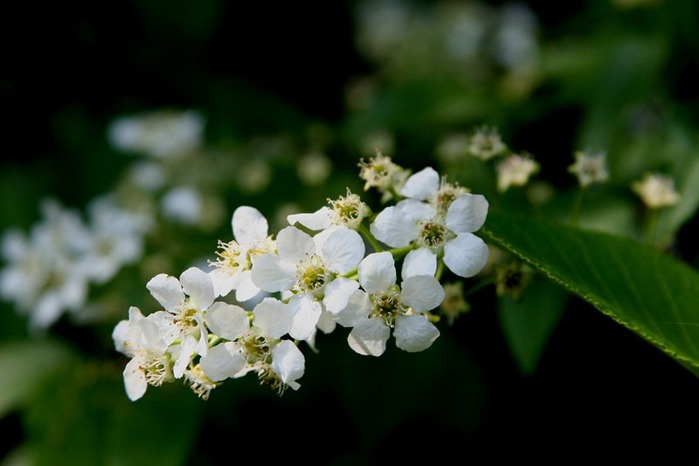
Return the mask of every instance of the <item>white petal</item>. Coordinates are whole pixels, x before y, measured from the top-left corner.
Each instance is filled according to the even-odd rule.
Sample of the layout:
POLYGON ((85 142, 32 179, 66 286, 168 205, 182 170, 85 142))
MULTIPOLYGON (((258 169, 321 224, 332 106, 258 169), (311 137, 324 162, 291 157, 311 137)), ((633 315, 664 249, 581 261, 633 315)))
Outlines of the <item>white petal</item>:
POLYGON ((466 278, 474 276, 484 268, 488 259, 488 247, 482 239, 470 233, 462 233, 455 238, 447 242, 444 247, 444 263, 452 272, 459 276, 466 278))
POLYGON ((272 359, 271 368, 280 378, 285 383, 298 388, 298 384, 293 383, 304 375, 305 367, 305 359, 303 353, 298 349, 294 343, 288 340, 284 340, 274 347, 271 353, 272 359))
POLYGON ((315 251, 322 251, 325 243, 329 237, 339 229, 342 228, 347 228, 345 227, 341 227, 336 225, 332 225, 327 228, 319 232, 313 236, 313 240, 315 244, 315 251))
POLYGON ((254 317, 253 324, 261 330, 263 334, 272 338, 278 338, 290 332, 293 322, 293 314, 286 304, 274 298, 265 298, 253 309, 254 317))
POLYGON ((423 316, 419 315, 405 315, 397 317, 394 332, 397 347, 408 352, 417 352, 422 351, 430 347, 440 334, 439 330, 423 316))
POLYGON ((416 275, 433 275, 436 273, 437 263, 437 258, 435 254, 427 248, 419 248, 408 253, 404 260, 401 275, 402 279, 404 280, 416 275))
POLYGON ((321 254, 328 269, 339 274, 344 274, 355 268, 364 257, 365 249, 364 241, 356 231, 343 227, 334 231, 327 239, 322 246, 321 254))
POLYGON ((195 350, 196 353, 202 356, 206 355, 208 350, 208 330, 204 322, 203 314, 199 313, 195 317, 195 319, 200 333, 195 350))
MULTIPOLYGON (((317 328, 321 330, 323 333, 328 334, 332 333, 335 329, 337 324, 333 315, 328 312, 322 312, 317 324, 317 328)), ((310 344, 309 340, 306 341, 310 344)))
POLYGON ((215 382, 221 381, 235 376, 245 365, 245 359, 240 353, 239 346, 231 342, 227 342, 215 346, 209 349, 207 355, 202 357, 200 361, 201 368, 210 379, 215 382))
POLYGON ((247 271, 243 271, 238 274, 238 279, 236 285, 236 292, 235 296, 237 301, 244 302, 253 298, 260 294, 261 290, 252 280, 252 272, 248 270, 247 271))
POLYGON ((370 232, 376 239, 391 247, 405 247, 418 237, 418 229, 415 221, 412 217, 404 215, 404 213, 395 206, 390 206, 380 212, 370 226, 370 232))
POLYGON ((154 352, 162 355, 174 341, 180 338, 181 330, 175 322, 175 316, 169 312, 163 311, 157 311, 147 316, 146 320, 155 325, 155 330, 142 330, 144 335, 144 341, 148 340, 154 352), (152 332, 156 336, 148 336, 152 332))
POLYGON ((295 265, 316 252, 315 248, 315 244, 312 238, 306 233, 292 226, 281 229, 277 236, 277 248, 279 256, 284 262, 291 263, 295 265))
POLYGON ((178 379, 182 377, 186 368, 189 365, 192 355, 196 353, 197 341, 190 335, 185 335, 182 339, 182 343, 179 345, 180 351, 179 355, 173 366, 173 376, 178 379))
POLYGON ((204 310, 213 304, 215 298, 214 287, 208 274, 201 270, 195 267, 191 267, 183 272, 180 277, 180 282, 183 290, 190 298, 194 308, 198 310, 204 310))
POLYGON ((331 224, 330 208, 326 207, 324 207, 313 213, 305 213, 288 215, 287 218, 289 224, 294 226, 297 222, 308 229, 316 231, 328 228, 331 224))
POLYGON ((321 304, 306 294, 300 294, 292 297, 289 302, 289 307, 294 315, 292 327, 288 334, 293 338, 300 340, 305 340, 312 336, 321 313, 321 304))
POLYGON ((249 329, 249 321, 248 316, 245 310, 238 306, 222 302, 216 302, 206 311, 206 323, 211 332, 220 337, 230 340, 234 340, 244 335, 249 329))
POLYGON ((483 195, 466 193, 461 196, 452 202, 447 211, 446 224, 449 229, 458 234, 467 232, 469 233, 474 232, 481 228, 485 221, 487 216, 489 203, 483 195))
POLYGON ((356 352, 363 355, 379 356, 383 354, 386 348, 386 343, 390 335, 390 330, 383 321, 382 319, 364 319, 357 323, 348 336, 348 342, 350 347, 356 352))
POLYGON ((338 314, 336 319, 339 324, 345 327, 354 327, 359 321, 368 317, 372 310, 371 302, 368 294, 361 290, 356 290, 351 296, 346 307, 338 314))
POLYGON ((265 291, 272 292, 287 290, 295 283, 296 279, 293 270, 284 266, 277 255, 271 254, 264 254, 253 259, 251 278, 254 284, 265 291))
POLYGON ((241 206, 236 209, 232 218, 232 228, 235 240, 240 244, 246 246, 250 246, 255 240, 266 238, 268 233, 268 223, 265 217, 255 208, 247 206, 241 206))
POLYGON ((358 267, 358 271, 359 281, 363 289, 368 293, 373 294, 383 292, 396 283, 396 273, 394 260, 390 252, 385 251, 378 253, 373 253, 366 256, 361 262, 358 267))
POLYGON ((225 297, 235 288, 238 274, 231 275, 231 274, 219 268, 210 271, 208 274, 214 287, 214 292, 216 296, 225 297))
POLYGON ((129 322, 126 320, 121 320, 115 327, 112 332, 112 338, 114 342, 116 351, 127 355, 134 356, 127 352, 127 348, 125 344, 128 340, 128 336, 129 322))
POLYGON ((433 275, 418 275, 409 278, 401 283, 402 290, 401 295, 401 301, 409 306, 417 312, 422 312, 433 309, 441 304, 445 296, 445 292, 441 285, 433 275))
POLYGON ((439 175, 432 167, 427 167, 409 177, 406 181, 400 192, 403 196, 414 199, 421 200, 426 200, 433 196, 439 189, 439 175))
POLYGON ((135 401, 141 398, 145 394, 147 387, 147 383, 145 373, 140 368, 140 360, 134 358, 128 362, 123 372, 123 376, 126 392, 128 397, 131 401, 135 401))
POLYGON ((323 302, 327 311, 333 314, 337 314, 345 308, 351 295, 358 289, 359 285, 357 281, 342 277, 338 277, 325 286, 325 294, 323 302))
POLYGON ((171 312, 175 312, 180 304, 184 303, 185 296, 179 281, 177 278, 164 274, 158 274, 149 281, 146 285, 152 296, 167 310, 171 312))

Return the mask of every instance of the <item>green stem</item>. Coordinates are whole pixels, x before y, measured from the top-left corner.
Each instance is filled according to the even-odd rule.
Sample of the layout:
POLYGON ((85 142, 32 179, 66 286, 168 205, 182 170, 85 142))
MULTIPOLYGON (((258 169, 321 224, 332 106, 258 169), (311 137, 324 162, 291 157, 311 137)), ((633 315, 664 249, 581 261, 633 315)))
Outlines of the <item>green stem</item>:
POLYGON ((656 241, 657 230, 658 222, 658 209, 649 209, 645 227, 646 231, 645 230, 646 241, 649 245, 654 246, 656 241))
POLYGON ((445 265, 443 260, 439 260, 438 265, 436 272, 435 277, 438 281, 441 280, 442 275, 444 271, 445 265))
POLYGON ((388 251, 393 255, 394 260, 400 260, 412 250, 414 249, 414 245, 410 245, 405 247, 399 248, 394 248, 388 251))
POLYGON ((374 250, 374 251, 379 252, 383 251, 384 249, 379 243, 373 236, 363 223, 359 225, 358 232, 366 239, 374 250))
POLYGON ((571 214, 571 222, 575 227, 579 226, 579 221, 585 189, 585 187, 581 187, 578 192, 575 198, 574 203, 572 207, 571 214))
POLYGON ((221 337, 209 334, 209 342, 208 347, 211 348, 215 346, 223 340, 221 337))

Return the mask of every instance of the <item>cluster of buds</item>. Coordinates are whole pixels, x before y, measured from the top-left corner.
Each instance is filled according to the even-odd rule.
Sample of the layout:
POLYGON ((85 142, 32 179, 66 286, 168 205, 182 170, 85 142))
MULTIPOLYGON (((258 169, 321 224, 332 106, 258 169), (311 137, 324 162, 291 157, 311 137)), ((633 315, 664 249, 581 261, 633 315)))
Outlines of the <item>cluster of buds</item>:
POLYGON ((147 288, 163 309, 145 316, 137 307, 130 308, 128 320, 121 320, 112 333, 117 350, 131 358, 123 372, 127 396, 134 401, 143 396, 147 387, 182 379, 203 399, 226 379, 238 378, 252 372, 280 394, 289 387, 296 390, 306 367, 302 344, 315 349, 317 333, 331 334, 339 327, 348 328, 347 345, 357 353, 369 356, 382 356, 392 335, 398 348, 411 353, 427 350, 440 335, 438 310, 448 296, 442 281, 446 272, 462 278, 474 277, 487 265, 489 250, 484 241, 474 234, 484 224, 488 210, 487 199, 443 178, 430 166, 416 173, 395 164, 390 158, 380 154, 358 165, 366 189, 377 189, 383 196, 382 210, 376 213, 356 194, 349 191, 314 212, 288 215, 288 226, 271 235, 266 217, 250 205, 238 207, 232 217, 233 240, 218 243, 217 259, 209 261, 209 270, 193 267, 186 270, 178 277, 159 273, 147 283, 147 288))

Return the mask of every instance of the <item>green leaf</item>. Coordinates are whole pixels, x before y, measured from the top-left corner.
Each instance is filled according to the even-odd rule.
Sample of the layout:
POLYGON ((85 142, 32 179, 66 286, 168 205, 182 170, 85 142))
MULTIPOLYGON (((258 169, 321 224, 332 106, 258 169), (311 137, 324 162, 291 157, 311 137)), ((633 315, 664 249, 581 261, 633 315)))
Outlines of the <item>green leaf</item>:
POLYGON ((685 264, 649 247, 640 244, 630 239, 605 233, 582 230, 544 220, 491 211, 482 233, 485 238, 514 253, 589 302, 602 312, 639 335, 699 375, 699 275, 685 264))
POLYGON ((535 372, 550 336, 563 314, 567 301, 568 293, 562 288, 539 274, 532 277, 532 282, 528 285, 518 300, 506 295, 498 300, 498 311, 501 327, 512 354, 521 371, 526 374, 531 374, 535 372))
POLYGON ((0 368, 3 374, 0 378, 0 418, 12 410, 23 406, 27 401, 39 383, 54 370, 69 362, 72 358, 67 348, 55 342, 49 341, 16 341, 18 342, 6 343, 0 347, 0 368))

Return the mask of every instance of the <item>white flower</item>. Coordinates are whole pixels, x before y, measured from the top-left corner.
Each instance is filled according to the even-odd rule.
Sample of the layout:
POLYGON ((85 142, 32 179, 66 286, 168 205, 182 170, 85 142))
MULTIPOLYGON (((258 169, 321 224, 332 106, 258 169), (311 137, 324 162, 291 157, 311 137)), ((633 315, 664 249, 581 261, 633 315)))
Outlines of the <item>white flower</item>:
POLYGON ((129 310, 129 319, 120 321, 114 329, 112 335, 116 350, 132 358, 126 366, 123 372, 123 376, 126 392, 130 400, 135 401, 144 395, 148 385, 159 386, 163 383, 172 379, 171 361, 168 352, 168 344, 164 341, 161 328, 158 324, 158 319, 162 318, 162 312, 152 314, 147 317, 143 316, 138 308, 132 306, 129 310))
POLYGON ((427 248, 432 254, 443 255, 444 264, 453 272, 462 277, 471 277, 481 271, 487 262, 488 254, 487 245, 479 238, 472 234, 484 224, 488 209, 488 203, 484 196, 467 193, 460 194, 455 200, 448 202, 450 196, 440 196, 435 188, 438 184, 438 176, 433 170, 427 169, 413 175, 402 190, 402 194, 411 197, 381 211, 370 227, 371 233, 380 241, 393 248, 407 247, 413 242, 420 248, 427 248), (431 199, 439 208, 421 201, 431 199))
POLYGON ((35 332, 41 332, 53 324, 66 312, 76 312, 84 305, 87 299, 89 279, 88 270, 83 262, 92 239, 90 232, 77 214, 64 208, 56 202, 47 201, 42 204, 42 220, 33 226, 28 238, 17 230, 10 230, 3 237, 2 252, 7 264, 0 273, 0 294, 6 299, 15 302, 18 311, 29 315, 31 329, 35 332))
POLYGON ((326 229, 332 225, 341 226, 356 230, 365 218, 371 215, 371 211, 367 204, 362 201, 358 195, 351 193, 348 187, 347 192, 347 196, 341 196, 335 200, 329 199, 327 200, 330 207, 323 207, 313 213, 292 214, 287 217, 288 223, 293 226, 297 222, 308 229, 316 231, 326 229))
POLYGON ((485 161, 490 160, 490 159, 503 153, 507 148, 496 128, 486 127, 482 127, 477 129, 471 137, 469 144, 469 151, 472 155, 485 161))
POLYGON ((164 217, 186 225, 195 225, 203 219, 203 200, 201 195, 196 189, 189 187, 181 186, 169 190, 163 197, 161 201, 161 208, 164 217))
POLYGON ((205 324, 204 313, 214 302, 214 287, 208 275, 198 268, 192 267, 182 273, 179 280, 175 277, 164 274, 160 274, 152 278, 146 286, 156 300, 170 313, 174 316, 172 334, 166 341, 169 345, 176 339, 181 339, 181 349, 173 371, 176 378, 181 378, 185 369, 189 364, 193 354, 206 355, 208 347, 208 332, 205 324))
POLYGON ((409 171, 399 166, 392 161, 390 157, 384 156, 381 152, 377 152, 375 157, 370 158, 368 162, 360 161, 360 178, 365 181, 364 188, 365 191, 372 187, 376 188, 382 195, 382 201, 384 202, 393 198, 395 192, 399 192, 409 175, 409 171))
POLYGON ((108 137, 111 144, 119 150, 127 152, 138 152, 157 158, 163 158, 176 157, 195 150, 201 146, 204 127, 204 120, 199 114, 193 111, 178 112, 165 110, 151 113, 120 118, 113 122, 108 129, 108 137))
POLYGON ((385 351, 387 341, 393 328, 397 347, 409 352, 421 351, 429 347, 439 335, 439 331, 422 313, 438 307, 444 298, 444 290, 434 276, 430 274, 437 267, 433 257, 420 252, 406 257, 402 273, 402 282, 400 288, 396 284, 396 271, 393 257, 389 252, 371 253, 360 263, 358 271, 360 284, 369 299, 353 298, 353 303, 363 306, 363 315, 352 323, 353 328, 348 337, 349 346, 359 354, 379 356, 385 351), (424 271, 428 274, 412 275, 417 271, 424 271))
POLYGON ((632 189, 650 209, 656 209, 677 204, 680 200, 680 195, 674 188, 674 181, 670 176, 657 173, 648 173, 640 181, 635 181, 632 185, 632 189))
POLYGON ((90 234, 88 250, 83 260, 87 273, 91 279, 98 283, 104 283, 115 275, 123 265, 135 262, 143 254, 144 236, 151 226, 149 219, 121 208, 109 196, 93 200, 88 207, 90 222, 90 234))
POLYGON ((264 298, 253 310, 252 326, 246 312, 236 305, 212 306, 207 313, 207 323, 213 333, 230 340, 212 347, 206 355, 201 358, 200 367, 209 379, 215 382, 230 378, 242 377, 250 372, 255 372, 263 383, 269 384, 281 393, 288 386, 297 390, 300 386, 296 380, 303 376, 305 360, 303 355, 293 342, 281 338, 288 334, 292 334, 295 323, 295 316, 290 306, 274 298, 264 298))
POLYGON ((576 162, 568 167, 568 171, 576 176, 581 187, 585 187, 595 183, 601 183, 607 181, 609 177, 606 161, 606 156, 603 152, 596 153, 592 153, 585 151, 577 151, 574 156, 576 162))
POLYGON ((532 157, 527 154, 511 154, 498 164, 496 168, 497 174, 497 187, 500 192, 504 192, 512 186, 522 186, 526 185, 530 177, 539 171, 539 165, 532 157))
POLYGON ((260 293, 260 288, 254 284, 251 278, 251 258, 261 254, 273 252, 276 247, 274 242, 268 234, 268 223, 266 219, 257 209, 247 206, 240 206, 234 212, 231 222, 234 240, 228 243, 219 242, 220 252, 217 252, 219 259, 211 264, 216 268, 209 273, 217 296, 227 296, 232 290, 236 290, 236 299, 241 302, 248 301, 260 293))
POLYGON ((294 227, 290 226, 281 230, 277 236, 277 246, 278 254, 264 254, 253 259, 252 280, 262 289, 269 292, 279 292, 292 290, 296 292, 288 303, 296 317, 292 337, 303 340, 310 338, 323 310, 319 302, 330 312, 336 313, 345 307, 352 292, 358 288, 356 281, 337 276, 347 273, 355 268, 364 255, 364 242, 357 232, 344 227, 331 227, 313 237, 294 227))

